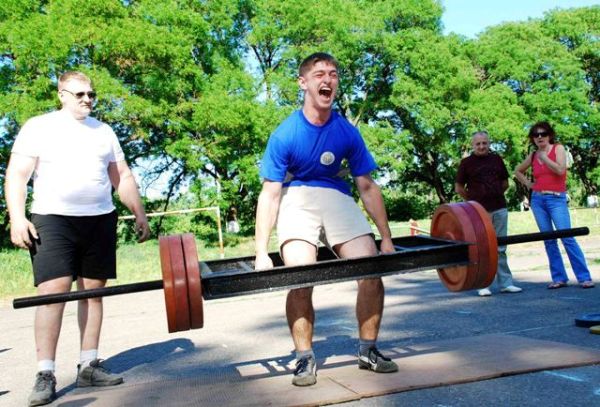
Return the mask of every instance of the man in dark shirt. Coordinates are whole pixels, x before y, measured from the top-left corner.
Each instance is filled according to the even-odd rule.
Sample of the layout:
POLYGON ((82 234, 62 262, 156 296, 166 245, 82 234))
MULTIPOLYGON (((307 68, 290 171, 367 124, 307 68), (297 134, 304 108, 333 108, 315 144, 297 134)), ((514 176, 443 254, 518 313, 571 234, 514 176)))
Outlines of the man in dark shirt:
MULTIPOLYGON (((497 236, 506 236, 507 232, 508 213, 504 193, 508 187, 508 172, 501 157, 489 150, 490 144, 488 132, 480 131, 473 134, 472 139, 473 153, 461 161, 455 181, 455 190, 465 201, 472 200, 481 204, 490 215, 497 236)), ((501 293, 517 293, 523 290, 513 285, 512 275, 507 262, 506 246, 498 246, 498 267, 495 282, 499 287, 501 293)), ((478 291, 478 296, 491 296, 491 286, 478 291)))

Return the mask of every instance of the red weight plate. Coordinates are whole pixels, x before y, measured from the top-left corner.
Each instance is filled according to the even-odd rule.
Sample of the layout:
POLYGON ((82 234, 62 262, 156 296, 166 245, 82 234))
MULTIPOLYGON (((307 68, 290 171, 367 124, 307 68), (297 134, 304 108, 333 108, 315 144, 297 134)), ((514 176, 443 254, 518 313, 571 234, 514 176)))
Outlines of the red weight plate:
POLYGON ((475 257, 470 258, 471 264, 470 271, 474 277, 471 285, 463 287, 463 290, 470 290, 476 288, 482 288, 488 286, 480 286, 485 279, 488 269, 486 259, 489 259, 489 247, 485 243, 482 238, 485 234, 485 228, 480 214, 467 201, 456 204, 461 206, 465 211, 473 228, 475 235, 473 242, 478 249, 475 257))
POLYGON ((476 232, 477 245, 480 250, 478 265, 477 279, 472 289, 478 289, 488 287, 494 280, 497 271, 498 261, 498 253, 497 238, 494 227, 489 214, 482 205, 474 201, 470 201, 466 203, 468 211, 470 212, 476 232))
POLYGON ((161 269, 163 278, 163 288, 165 299, 165 304, 169 333, 175 332, 177 323, 176 318, 176 311, 177 307, 176 305, 171 264, 170 255, 169 239, 165 236, 159 236, 159 249, 161 265, 161 269))
POLYGON ((169 236, 169 242, 171 266, 173 281, 173 288, 175 296, 176 308, 176 331, 190 330, 190 310, 188 298, 187 278, 183 250, 181 235, 169 236))
MULTIPOLYGON (((430 233, 432 237, 438 237, 450 240, 457 240, 471 243, 475 243, 476 239, 476 234, 465 210, 460 204, 444 204, 436 209, 432 219, 430 233)), ((438 269, 438 274, 443 283, 451 291, 463 291, 474 284, 476 277, 476 271, 472 263, 474 259, 478 259, 478 249, 476 244, 471 244, 468 249, 471 264, 464 266, 447 267, 438 269)))
POLYGON ((201 277, 200 269, 198 261, 197 248, 195 242, 194 235, 190 233, 182 235, 182 241, 187 279, 188 296, 190 312, 190 325, 191 329, 203 328, 203 303, 201 277))

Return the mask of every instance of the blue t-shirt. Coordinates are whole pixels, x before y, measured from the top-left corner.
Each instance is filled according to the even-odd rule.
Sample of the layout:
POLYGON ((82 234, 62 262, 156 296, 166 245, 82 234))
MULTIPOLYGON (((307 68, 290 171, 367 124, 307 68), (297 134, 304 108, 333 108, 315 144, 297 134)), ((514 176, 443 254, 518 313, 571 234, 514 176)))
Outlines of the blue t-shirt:
POLYGON ((260 173, 261 178, 276 182, 282 182, 284 187, 291 186, 312 186, 336 189, 347 195, 351 195, 350 185, 338 175, 343 163, 348 166, 353 177, 370 174, 377 166, 358 130, 344 118, 334 111, 327 123, 321 126, 312 125, 305 117, 302 110, 297 110, 288 117, 270 136, 262 162, 260 173))

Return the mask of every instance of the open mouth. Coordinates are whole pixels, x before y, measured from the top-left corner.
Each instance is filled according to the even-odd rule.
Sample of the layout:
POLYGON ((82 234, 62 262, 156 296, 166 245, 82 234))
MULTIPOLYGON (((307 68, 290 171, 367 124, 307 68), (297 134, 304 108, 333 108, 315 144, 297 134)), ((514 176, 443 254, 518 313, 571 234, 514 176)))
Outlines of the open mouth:
POLYGON ((323 96, 327 98, 330 98, 332 95, 332 89, 328 87, 324 87, 319 90, 319 95, 323 96))

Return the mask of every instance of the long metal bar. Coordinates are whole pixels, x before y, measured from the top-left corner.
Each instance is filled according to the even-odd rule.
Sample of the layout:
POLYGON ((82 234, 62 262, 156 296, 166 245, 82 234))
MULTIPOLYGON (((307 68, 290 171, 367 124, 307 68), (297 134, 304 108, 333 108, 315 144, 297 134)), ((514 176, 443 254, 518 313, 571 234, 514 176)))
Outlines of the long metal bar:
POLYGON ((214 299, 320 285, 370 278, 437 268, 465 265, 469 264, 469 243, 450 241, 440 239, 413 237, 404 241, 398 240, 394 242, 400 250, 394 253, 349 259, 337 259, 320 261, 313 264, 289 267, 282 266, 267 270, 242 272, 224 270, 210 273, 202 278, 202 289, 204 300, 214 299), (419 246, 412 244, 417 240, 422 240, 424 244, 419 246))
POLYGON ((501 237, 497 237, 498 245, 499 246, 537 241, 550 240, 559 238, 579 236, 589 234, 589 227, 580 227, 577 228, 558 230, 546 232, 542 232, 523 234, 501 237))
MULTIPOLYGON (((399 252, 384 256, 372 256, 359 259, 338 259, 331 251, 324 247, 319 248, 317 263, 311 265, 296 267, 285 267, 277 253, 270 253, 275 267, 270 270, 254 271, 254 256, 200 262, 203 297, 207 299, 219 298, 298 287, 310 286, 390 274, 468 263, 468 243, 439 239, 423 236, 410 236, 392 239, 399 252)), ((14 309, 64 302, 129 293, 141 292, 163 288, 163 280, 121 285, 102 288, 13 299, 14 309)))
MULTIPOLYGON (((437 239, 420 235, 393 239, 398 253, 354 259, 337 259, 327 248, 320 248, 317 263, 311 265, 294 267, 284 267, 277 253, 271 253, 275 268, 270 270, 256 271, 252 270, 254 257, 244 257, 201 262, 203 294, 204 299, 212 299, 292 288, 296 288, 394 274, 446 267, 453 265, 463 265, 468 263, 467 247, 469 243, 437 239), (248 267, 239 267, 240 263, 244 264, 248 267)), ((163 280, 157 280, 95 289, 13 299, 14 309, 85 299, 163 289, 163 280)), ((507 236, 498 238, 498 246, 584 235, 590 234, 587 226, 572 229, 507 236)))
POLYGON ((93 289, 72 291, 63 293, 51 294, 30 297, 18 298, 13 300, 13 308, 17 309, 19 308, 73 301, 85 299, 110 296, 149 291, 163 288, 163 280, 154 280, 156 281, 141 282, 93 289))

